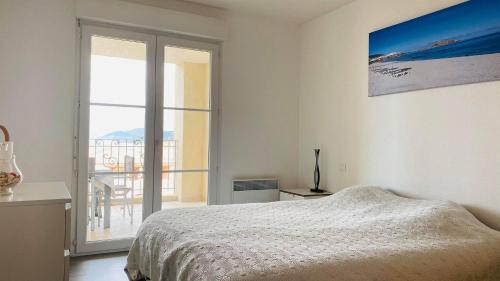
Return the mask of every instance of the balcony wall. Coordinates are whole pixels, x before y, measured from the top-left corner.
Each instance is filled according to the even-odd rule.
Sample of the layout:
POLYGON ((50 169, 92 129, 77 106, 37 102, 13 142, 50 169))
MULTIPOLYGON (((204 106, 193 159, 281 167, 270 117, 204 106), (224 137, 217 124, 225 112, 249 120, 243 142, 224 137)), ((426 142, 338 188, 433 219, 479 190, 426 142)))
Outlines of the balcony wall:
MULTIPOLYGON (((180 139, 179 154, 182 159, 182 163, 183 167, 208 167, 208 157, 209 123, 208 114, 198 113, 188 111, 181 112, 183 121, 182 139, 180 139)), ((208 64, 183 62, 184 88, 183 96, 184 100, 184 104, 188 104, 192 107, 197 108, 206 108, 209 102, 209 79, 208 64)), ((206 201, 207 193, 207 173, 182 173, 177 177, 179 182, 176 182, 176 186, 179 187, 179 200, 182 202, 191 202, 206 201)))

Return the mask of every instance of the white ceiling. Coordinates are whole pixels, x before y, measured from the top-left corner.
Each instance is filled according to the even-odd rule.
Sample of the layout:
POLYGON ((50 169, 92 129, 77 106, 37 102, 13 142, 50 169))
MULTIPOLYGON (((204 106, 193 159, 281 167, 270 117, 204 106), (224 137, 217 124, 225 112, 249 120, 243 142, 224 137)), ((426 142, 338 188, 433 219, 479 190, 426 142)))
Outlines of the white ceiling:
POLYGON ((225 9, 242 13, 274 17, 294 22, 300 24, 327 13, 341 6, 354 1, 355 0, 185 0, 183 1, 193 2, 201 4, 225 9))

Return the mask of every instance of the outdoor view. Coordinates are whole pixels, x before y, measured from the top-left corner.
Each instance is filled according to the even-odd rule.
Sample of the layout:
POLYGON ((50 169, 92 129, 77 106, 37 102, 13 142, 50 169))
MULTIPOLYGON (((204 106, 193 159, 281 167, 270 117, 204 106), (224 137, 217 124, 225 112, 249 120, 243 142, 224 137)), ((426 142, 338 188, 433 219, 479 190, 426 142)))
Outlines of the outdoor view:
POLYGON ((369 67, 369 95, 374 96, 414 90, 487 81, 500 80, 500 0, 473 0, 406 22, 374 32, 370 34, 369 67))
MULTIPOLYGON (((92 40, 91 65, 89 137, 89 188, 87 241, 94 241, 130 237, 134 236, 142 221, 144 156, 145 150, 146 84, 146 43, 129 41, 93 36, 92 40)), ((208 171, 209 94, 209 53, 206 52, 167 47, 165 51, 164 78, 164 102, 162 168, 162 208, 188 207, 206 204, 208 171)))

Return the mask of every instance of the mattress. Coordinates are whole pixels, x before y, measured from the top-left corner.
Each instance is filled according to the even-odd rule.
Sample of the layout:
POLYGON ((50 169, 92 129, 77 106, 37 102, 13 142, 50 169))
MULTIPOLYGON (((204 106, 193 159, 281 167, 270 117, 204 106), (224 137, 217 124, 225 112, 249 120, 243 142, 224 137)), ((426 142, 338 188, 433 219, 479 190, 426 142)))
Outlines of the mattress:
POLYGON ((461 206, 452 202, 419 200, 403 198, 377 187, 358 186, 345 189, 331 196, 320 199, 253 204, 214 206, 160 211, 147 218, 141 226, 130 250, 125 270, 131 280, 142 280, 146 278, 154 281, 189 280, 203 281, 228 280, 297 281, 301 280, 386 281, 398 280, 439 281, 500 280, 500 233, 485 226, 461 206))

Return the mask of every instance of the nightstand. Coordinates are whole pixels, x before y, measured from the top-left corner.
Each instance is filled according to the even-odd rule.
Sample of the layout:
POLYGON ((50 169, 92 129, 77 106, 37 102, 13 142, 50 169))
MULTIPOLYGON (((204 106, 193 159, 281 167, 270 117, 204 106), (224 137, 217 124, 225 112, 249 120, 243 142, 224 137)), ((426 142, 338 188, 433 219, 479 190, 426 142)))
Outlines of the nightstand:
POLYGON ((311 190, 307 188, 304 188, 300 189, 280 189, 280 201, 299 200, 316 199, 321 198, 332 195, 334 193, 329 192, 319 193, 314 193, 310 191, 311 190))

